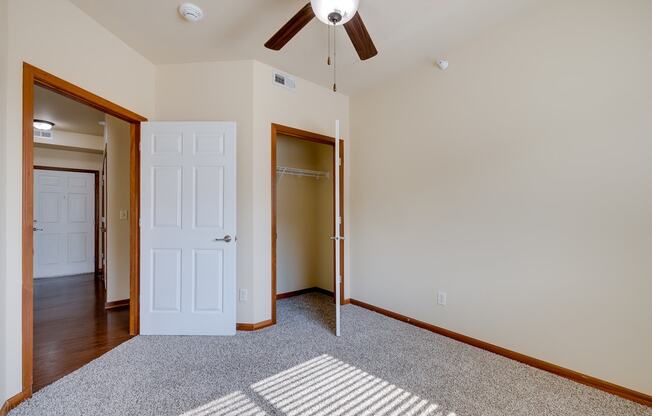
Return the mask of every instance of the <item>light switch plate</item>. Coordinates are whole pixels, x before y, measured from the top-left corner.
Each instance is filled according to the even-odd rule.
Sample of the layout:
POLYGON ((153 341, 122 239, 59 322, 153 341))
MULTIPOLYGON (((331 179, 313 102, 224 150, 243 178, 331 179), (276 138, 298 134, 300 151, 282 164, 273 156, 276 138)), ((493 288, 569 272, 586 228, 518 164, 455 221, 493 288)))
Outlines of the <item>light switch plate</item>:
POLYGON ((445 306, 447 303, 447 293, 442 291, 438 291, 437 297, 437 301, 438 305, 445 306))

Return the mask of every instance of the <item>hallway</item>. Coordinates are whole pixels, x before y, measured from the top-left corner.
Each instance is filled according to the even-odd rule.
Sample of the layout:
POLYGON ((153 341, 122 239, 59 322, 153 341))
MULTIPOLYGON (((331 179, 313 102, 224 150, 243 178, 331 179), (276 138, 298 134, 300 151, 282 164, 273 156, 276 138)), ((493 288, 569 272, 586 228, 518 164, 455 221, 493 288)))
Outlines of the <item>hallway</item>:
POLYGON ((92 274, 56 278, 34 279, 34 392, 82 366, 129 339, 129 307, 106 311, 104 308, 105 296, 101 281, 92 274))

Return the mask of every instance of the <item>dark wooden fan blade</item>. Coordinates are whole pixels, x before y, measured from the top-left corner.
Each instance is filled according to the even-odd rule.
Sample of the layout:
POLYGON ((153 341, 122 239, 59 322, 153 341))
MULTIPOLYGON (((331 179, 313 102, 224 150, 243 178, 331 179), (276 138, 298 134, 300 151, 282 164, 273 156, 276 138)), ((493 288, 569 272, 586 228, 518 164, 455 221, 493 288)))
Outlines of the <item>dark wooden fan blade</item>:
POLYGON ((308 3, 294 16, 275 34, 265 43, 265 47, 274 50, 279 50, 285 46, 293 37, 315 17, 313 10, 310 3, 308 3))
POLYGON ((365 26, 359 13, 357 13, 351 20, 344 24, 345 29, 351 40, 361 60, 366 60, 375 56, 378 52, 365 26))

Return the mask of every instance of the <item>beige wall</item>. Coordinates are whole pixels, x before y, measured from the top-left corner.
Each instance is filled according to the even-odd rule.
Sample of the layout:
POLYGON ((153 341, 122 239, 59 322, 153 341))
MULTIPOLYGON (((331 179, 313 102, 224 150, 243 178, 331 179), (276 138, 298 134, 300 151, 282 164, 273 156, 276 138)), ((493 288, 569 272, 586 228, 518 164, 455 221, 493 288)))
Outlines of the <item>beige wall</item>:
POLYGON ((5 235, 11 235, 12 244, 3 246, 3 256, 6 260, 0 268, 0 274, 6 278, 6 290, 3 295, 6 306, 6 328, 1 338, 6 347, 7 383, 3 400, 21 391, 21 237, 21 224, 16 219, 21 217, 21 185, 22 151, 21 146, 22 68, 23 60, 30 63, 131 110, 150 118, 154 111, 155 67, 92 19, 66 0, 8 0, 8 24, 9 40, 8 47, 7 136, 5 152, 0 163, 0 177, 6 178, 6 186, 3 193, 5 235), (48 30, 34 30, 37 26, 48 30))
MULTIPOLYGON (((0 166, 4 164, 6 148, 7 130, 6 131, 7 77, 7 65, 8 21, 7 0, 0 0, 0 166)), ((0 375, 0 402, 4 403, 4 399, 9 396, 6 390, 7 382, 7 373, 6 369, 8 364, 9 358, 6 353, 6 320, 8 319, 7 310, 7 301, 5 293, 7 292, 6 275, 4 268, 0 266, 0 339, 0 375)), ((4 168, 0 167, 0 265, 2 265, 6 264, 6 218, 5 214, 6 198, 6 180, 4 168)))
POLYGON ((400 80, 352 97, 351 185, 352 297, 648 394, 652 394, 652 309, 650 299, 652 291, 652 174, 650 128, 652 101, 652 2, 645 0, 550 0, 448 54, 450 68, 446 73, 425 64, 402 76, 400 80), (436 306, 437 290, 448 292, 448 306, 436 306))
POLYGON ((34 165, 41 166, 82 169, 95 170, 100 171, 102 166, 102 155, 97 153, 72 150, 58 149, 43 147, 36 145, 34 148, 34 165))
POLYGON ((130 298, 130 223, 129 219, 130 209, 130 127, 128 123, 111 116, 107 115, 106 120, 107 152, 107 210, 106 214, 107 224, 107 239, 106 254, 107 264, 106 277, 107 303, 130 298), (128 217, 120 219, 120 211, 126 211, 128 217))
POLYGON ((271 318, 271 176, 271 123, 278 123, 333 136, 335 118, 342 120, 344 137, 348 136, 348 98, 304 80, 297 79, 297 89, 291 92, 272 83, 273 68, 255 61, 237 61, 159 66, 157 72, 156 119, 164 121, 237 121, 237 154, 238 207, 237 220, 238 234, 237 287, 248 291, 248 302, 238 302, 237 321, 244 323, 260 322, 271 318))
POLYGON ((280 166, 328 172, 330 177, 318 179, 288 175, 277 175, 277 293, 284 293, 308 288, 317 287, 333 291, 333 265, 334 259, 333 244, 330 238, 333 234, 333 147, 280 135, 277 142, 277 165, 280 166))

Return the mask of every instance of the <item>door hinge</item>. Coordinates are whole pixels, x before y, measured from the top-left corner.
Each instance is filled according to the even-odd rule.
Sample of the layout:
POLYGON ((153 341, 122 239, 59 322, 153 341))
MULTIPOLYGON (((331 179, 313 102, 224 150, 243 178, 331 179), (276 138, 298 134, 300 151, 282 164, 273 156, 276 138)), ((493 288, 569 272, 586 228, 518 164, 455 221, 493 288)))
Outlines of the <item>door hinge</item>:
POLYGON ((338 162, 336 163, 338 163, 338 167, 341 166, 342 166, 342 159, 340 158, 338 158, 338 162))
POLYGON ((139 218, 138 222, 138 226, 141 227, 142 225, 142 218, 139 218))
POLYGON ((337 218, 337 224, 338 226, 342 224, 342 218, 343 217, 339 216, 337 218))

